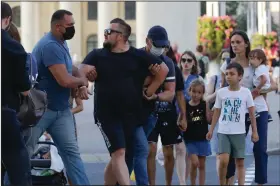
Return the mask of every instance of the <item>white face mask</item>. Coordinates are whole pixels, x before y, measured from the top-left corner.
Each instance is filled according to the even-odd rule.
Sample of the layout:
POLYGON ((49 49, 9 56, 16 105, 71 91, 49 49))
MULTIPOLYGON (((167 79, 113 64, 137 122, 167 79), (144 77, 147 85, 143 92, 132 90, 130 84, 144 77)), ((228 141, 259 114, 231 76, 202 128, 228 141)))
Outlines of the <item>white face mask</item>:
POLYGON ((152 49, 151 47, 150 51, 153 55, 158 56, 162 55, 165 49, 163 48, 156 48, 156 47, 152 45, 152 49))

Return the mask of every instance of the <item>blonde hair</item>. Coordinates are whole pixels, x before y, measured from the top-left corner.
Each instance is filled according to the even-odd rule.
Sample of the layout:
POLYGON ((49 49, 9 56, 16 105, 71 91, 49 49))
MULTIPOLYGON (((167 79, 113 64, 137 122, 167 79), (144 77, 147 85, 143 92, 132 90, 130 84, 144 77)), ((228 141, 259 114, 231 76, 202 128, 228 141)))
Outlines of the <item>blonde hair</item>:
MULTIPOLYGON (((202 86, 203 88, 203 93, 204 95, 206 91, 205 84, 201 79, 197 79, 193 80, 190 84, 189 88, 189 92, 191 92, 192 88, 198 86, 202 86)), ((204 98, 204 96, 202 96, 202 101, 204 98)))

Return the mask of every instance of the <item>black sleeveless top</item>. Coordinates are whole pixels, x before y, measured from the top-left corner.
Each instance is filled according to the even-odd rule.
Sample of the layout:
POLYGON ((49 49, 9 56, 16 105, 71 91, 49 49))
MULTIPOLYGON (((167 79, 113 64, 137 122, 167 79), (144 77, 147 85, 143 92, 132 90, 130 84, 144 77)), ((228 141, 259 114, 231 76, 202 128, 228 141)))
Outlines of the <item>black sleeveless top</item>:
POLYGON ((208 132, 208 124, 206 114, 206 103, 205 101, 201 101, 197 106, 191 106, 188 101, 186 104, 186 109, 188 126, 186 131, 184 133, 184 139, 186 140, 190 140, 201 141, 206 140, 206 135, 208 132))

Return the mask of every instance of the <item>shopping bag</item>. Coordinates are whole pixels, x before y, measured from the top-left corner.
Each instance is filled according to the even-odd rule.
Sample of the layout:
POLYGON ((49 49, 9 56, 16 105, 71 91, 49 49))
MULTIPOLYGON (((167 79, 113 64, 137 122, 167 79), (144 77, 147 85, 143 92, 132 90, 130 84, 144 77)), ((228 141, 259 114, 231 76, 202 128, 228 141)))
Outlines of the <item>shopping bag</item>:
POLYGON ((156 159, 158 163, 162 166, 164 165, 164 156, 162 146, 161 139, 159 135, 157 147, 157 152, 156 159))
POLYGON ((133 170, 130 176, 130 180, 132 181, 136 181, 134 170, 133 170))

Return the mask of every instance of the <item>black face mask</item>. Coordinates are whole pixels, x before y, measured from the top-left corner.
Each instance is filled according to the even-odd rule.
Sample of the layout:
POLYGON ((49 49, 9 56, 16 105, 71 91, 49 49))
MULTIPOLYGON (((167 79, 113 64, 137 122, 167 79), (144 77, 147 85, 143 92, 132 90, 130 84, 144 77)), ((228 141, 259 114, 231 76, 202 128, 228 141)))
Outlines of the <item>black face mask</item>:
POLYGON ((73 25, 72 27, 68 27, 64 29, 67 31, 63 34, 63 39, 65 40, 69 40, 73 38, 75 34, 75 29, 73 25))

